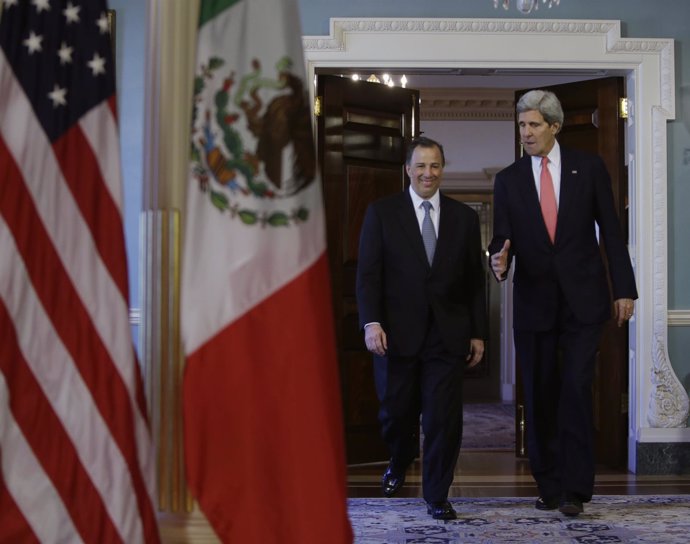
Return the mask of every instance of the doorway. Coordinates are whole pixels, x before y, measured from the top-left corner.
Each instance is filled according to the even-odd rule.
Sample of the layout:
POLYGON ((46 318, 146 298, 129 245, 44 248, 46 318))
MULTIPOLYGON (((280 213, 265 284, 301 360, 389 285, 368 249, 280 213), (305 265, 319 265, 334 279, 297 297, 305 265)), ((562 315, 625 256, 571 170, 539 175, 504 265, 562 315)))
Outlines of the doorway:
MULTIPOLYGON (((510 87, 504 89, 478 88, 450 88, 449 84, 462 84, 467 78, 436 76, 435 80, 447 83, 440 91, 427 88, 428 74, 409 73, 408 81, 419 82, 420 92, 361 81, 377 78, 375 72, 324 74, 318 76, 321 111, 317 130, 323 174, 336 325, 340 360, 348 462, 385 460, 385 452, 377 454, 374 447, 379 441, 375 398, 365 385, 371 385, 371 356, 363 348, 356 324, 356 305, 352 297, 355 288, 347 283, 355 276, 350 270, 356 264, 356 238, 363 207, 377 194, 401 191, 400 174, 393 170, 392 185, 384 181, 391 161, 401 167, 401 144, 382 145, 401 140, 410 129, 400 131, 401 114, 421 97, 421 114, 410 115, 412 121, 419 116, 420 132, 443 143, 448 166, 441 186, 445 194, 474 208, 480 219, 483 252, 487 251, 493 228, 493 173, 514 161, 515 135, 513 88, 529 84, 552 89, 560 97, 567 117, 562 142, 567 146, 595 152, 607 161, 616 196, 627 194, 627 175, 621 163, 623 155, 623 123, 617 112, 623 78, 582 79, 583 75, 527 77, 514 76, 503 79, 510 87), (368 169, 375 173, 365 179, 361 173, 368 169), (556 86, 543 84, 555 81, 570 81, 556 86), (466 172, 468 163, 473 168, 479 172, 466 172)), ((495 281, 487 266, 485 284, 490 331, 482 363, 465 372, 463 396, 468 414, 480 409, 505 414, 506 404, 518 398, 514 410, 516 455, 526 456, 521 392, 512 361, 504 356, 505 367, 501 370, 500 325, 512 315, 504 311, 505 301, 510 292, 495 281)), ((622 387, 627 385, 627 365, 624 355, 628 338, 616 327, 608 327, 600 358, 607 363, 596 366, 603 375, 595 381, 595 426, 597 430, 598 460, 612 467, 625 466, 627 410, 621 410, 622 387), (601 388, 602 380, 609 385, 601 388)), ((490 427, 470 429, 468 435, 486 432, 490 427)))
MULTIPOLYGON (((655 271, 666 269, 666 121, 674 117, 673 40, 628 40, 620 37, 620 23, 616 21, 501 20, 429 19, 392 20, 358 19, 333 19, 330 36, 304 37, 308 74, 313 77, 315 68, 372 67, 394 68, 409 66, 419 70, 447 70, 452 76, 481 66, 495 76, 530 75, 535 69, 557 75, 586 70, 607 70, 609 74, 625 76, 626 93, 631 100, 633 122, 629 126, 626 140, 630 143, 627 151, 630 186, 630 245, 640 286, 639 317, 631 326, 629 349, 630 377, 629 396, 628 469, 634 471, 636 464, 636 442, 645 430, 651 395, 657 394, 650 382, 652 344, 655 339, 666 345, 666 283, 662 280, 654 290, 655 271)), ((501 354, 512 354, 509 323, 505 319, 501 335, 501 354)))

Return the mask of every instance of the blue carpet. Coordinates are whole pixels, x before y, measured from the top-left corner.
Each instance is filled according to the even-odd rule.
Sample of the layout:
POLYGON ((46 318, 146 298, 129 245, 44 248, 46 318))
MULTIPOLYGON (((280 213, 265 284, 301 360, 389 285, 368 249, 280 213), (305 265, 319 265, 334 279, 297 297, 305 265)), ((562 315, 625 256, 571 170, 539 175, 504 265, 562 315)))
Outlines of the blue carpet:
POLYGON ((683 495, 646 496, 595 496, 591 503, 585 504, 585 512, 576 518, 568 518, 557 511, 541 512, 534 509, 534 498, 452 498, 451 502, 458 513, 458 519, 446 522, 433 520, 427 513, 423 499, 348 499, 348 506, 357 544, 404 544, 507 543, 556 544, 561 543, 584 544, 618 543, 659 544, 687 544, 690 540, 690 497, 683 495))
POLYGON ((480 449, 493 450, 513 450, 515 446, 515 417, 514 412, 515 408, 513 404, 489 403, 469 403, 464 405, 463 414, 463 431, 462 450, 480 449))

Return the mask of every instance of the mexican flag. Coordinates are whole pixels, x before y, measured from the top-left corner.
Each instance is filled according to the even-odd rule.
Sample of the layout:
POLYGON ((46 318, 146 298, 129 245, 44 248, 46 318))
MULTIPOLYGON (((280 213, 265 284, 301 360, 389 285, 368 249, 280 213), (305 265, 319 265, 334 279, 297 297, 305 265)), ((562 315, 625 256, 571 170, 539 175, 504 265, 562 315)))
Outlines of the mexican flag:
POLYGON ((353 541, 346 506, 346 478, 340 393, 333 324, 321 186, 317 170, 296 0, 201 0, 193 114, 190 171, 186 205, 182 273, 182 330, 186 361, 183 390, 187 481, 200 507, 223 542, 342 543, 353 541))

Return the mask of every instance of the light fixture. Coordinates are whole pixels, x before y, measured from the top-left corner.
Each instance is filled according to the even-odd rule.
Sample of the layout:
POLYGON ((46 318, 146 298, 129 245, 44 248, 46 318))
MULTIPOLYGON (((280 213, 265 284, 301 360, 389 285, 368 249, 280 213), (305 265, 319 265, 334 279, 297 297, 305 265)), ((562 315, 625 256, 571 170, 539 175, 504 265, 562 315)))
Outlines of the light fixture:
MULTIPOLYGON (((534 10, 540 9, 539 8, 540 3, 549 8, 560 5, 560 0, 515 0, 516 9, 523 14, 528 14, 534 10)), ((510 8, 510 0, 493 0, 495 10, 501 5, 505 11, 510 8)))
MULTIPOLYGON (((381 76, 377 76, 376 74, 371 74, 367 77, 368 76, 362 76, 357 73, 352 73, 349 77, 354 81, 358 81, 365 80, 369 82, 378 83, 385 85, 389 87, 395 87, 396 83, 394 79, 390 74, 386 73, 381 74, 381 76)), ((405 88, 408 81, 404 73, 400 78, 398 86, 405 88)))

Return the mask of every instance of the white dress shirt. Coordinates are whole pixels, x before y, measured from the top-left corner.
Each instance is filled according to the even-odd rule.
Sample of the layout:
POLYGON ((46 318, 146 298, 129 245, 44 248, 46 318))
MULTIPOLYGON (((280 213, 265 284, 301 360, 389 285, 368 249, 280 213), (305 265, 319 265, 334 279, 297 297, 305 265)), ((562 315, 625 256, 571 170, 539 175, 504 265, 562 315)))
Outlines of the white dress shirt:
MULTIPOLYGON (((440 214, 440 193, 438 189, 432 197, 428 199, 432 206, 430 210, 430 216, 438 239, 438 233, 440 214)), ((410 184, 409 191, 416 214, 421 234, 423 220, 425 215, 425 211, 422 205, 423 200, 414 190, 410 184)))

